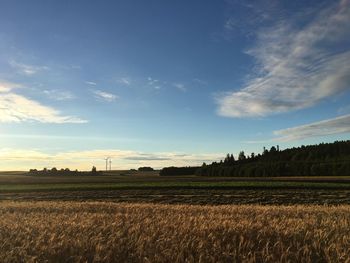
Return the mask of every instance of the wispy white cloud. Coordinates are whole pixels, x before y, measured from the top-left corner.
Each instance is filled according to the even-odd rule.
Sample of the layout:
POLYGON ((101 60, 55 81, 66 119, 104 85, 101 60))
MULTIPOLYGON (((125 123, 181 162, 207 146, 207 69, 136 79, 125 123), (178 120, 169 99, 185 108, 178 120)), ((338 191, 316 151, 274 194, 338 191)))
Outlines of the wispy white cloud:
POLYGON ((187 89, 184 84, 180 83, 174 83, 173 86, 177 88, 179 90, 183 92, 186 92, 187 90, 187 89))
POLYGON ((46 66, 42 66, 32 65, 16 62, 15 60, 10 60, 9 63, 12 68, 16 69, 19 73, 30 76, 31 75, 33 75, 41 71, 44 71, 50 69, 46 66))
POLYGON ((156 90, 160 90, 162 88, 161 83, 158 79, 155 79, 151 77, 148 77, 147 80, 147 84, 152 87, 152 88, 156 90))
POLYGON ((235 18, 233 17, 229 17, 226 21, 224 25, 224 28, 228 30, 232 30, 236 28, 238 24, 235 18))
POLYGON ((350 112, 350 105, 346 105, 348 106, 343 106, 341 107, 337 110, 338 114, 349 114, 350 112))
POLYGON ((96 95, 95 96, 97 99, 109 102, 112 102, 119 98, 120 97, 116 95, 111 93, 100 90, 95 90, 92 92, 96 95))
POLYGON ((13 92, 14 88, 20 87, 20 85, 6 82, 0 82, 0 122, 17 122, 36 121, 44 123, 84 123, 88 121, 72 116, 65 116, 59 111, 51 107, 43 105, 41 103, 17 94, 13 92))
POLYGON ((219 115, 230 117, 253 117, 262 116, 306 108, 314 105, 320 101, 350 88, 350 51, 349 47, 350 23, 350 1, 343 0, 320 11, 315 18, 308 22, 304 26, 296 25, 294 20, 281 20, 275 25, 271 27, 260 29, 257 34, 257 41, 255 46, 246 52, 257 61, 255 74, 249 77, 245 86, 238 91, 228 92, 217 96, 218 110, 219 115))
POLYGON ((194 78, 193 81, 194 82, 201 85, 208 85, 208 82, 197 78, 194 78))
POLYGON ((79 65, 71 65, 70 68, 75 70, 79 70, 83 68, 79 65))
POLYGON ((148 84, 149 85, 155 85, 159 83, 159 80, 158 79, 154 79, 150 77, 147 78, 148 84))
POLYGON ((75 97, 72 93, 72 92, 65 90, 59 90, 53 89, 55 90, 44 90, 43 93, 47 95, 50 98, 54 100, 61 101, 67 100, 71 100, 75 98, 75 97))
POLYGON ((299 126, 280 130, 274 131, 274 135, 279 137, 272 140, 274 141, 291 141, 303 139, 313 137, 331 135, 335 134, 350 133, 350 114, 334 118, 299 126))
POLYGON ((89 85, 95 86, 98 84, 95 82, 89 81, 85 81, 85 83, 89 85))
POLYGON ((20 88, 21 86, 21 85, 14 83, 7 82, 3 81, 0 81, 0 94, 3 93, 9 92, 13 89, 16 88, 20 88))
POLYGON ((230 14, 226 20, 224 24, 224 29, 228 31, 234 31, 242 33, 247 36, 250 36, 252 33, 252 28, 267 22, 274 21, 279 21, 282 15, 281 9, 281 5, 279 1, 252 0, 248 1, 232 0, 225 0, 231 6, 231 10, 230 14))
POLYGON ((124 77, 120 78, 117 80, 117 82, 127 86, 130 86, 131 85, 131 81, 130 78, 124 77))

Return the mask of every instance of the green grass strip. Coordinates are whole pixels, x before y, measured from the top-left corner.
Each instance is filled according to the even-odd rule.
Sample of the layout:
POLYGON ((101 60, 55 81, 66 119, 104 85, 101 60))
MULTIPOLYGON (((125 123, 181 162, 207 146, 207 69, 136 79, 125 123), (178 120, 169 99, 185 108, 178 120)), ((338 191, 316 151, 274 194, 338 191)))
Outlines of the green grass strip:
POLYGON ((271 189, 297 188, 322 189, 350 189, 350 183, 338 183, 306 182, 265 182, 243 181, 233 182, 145 182, 123 183, 71 183, 49 184, 6 184, 0 185, 0 192, 20 192, 43 191, 47 191, 90 190, 137 189, 154 189, 175 188, 179 189, 183 188, 186 189, 191 188, 198 189, 204 188, 213 189, 236 188, 261 188, 266 189, 273 188, 271 189))

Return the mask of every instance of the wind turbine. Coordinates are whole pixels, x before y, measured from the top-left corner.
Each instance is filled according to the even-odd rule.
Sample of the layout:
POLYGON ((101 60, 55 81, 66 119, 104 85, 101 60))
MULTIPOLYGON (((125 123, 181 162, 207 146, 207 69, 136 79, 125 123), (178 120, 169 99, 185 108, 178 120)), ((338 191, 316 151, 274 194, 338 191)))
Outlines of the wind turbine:
POLYGON ((111 172, 112 159, 113 158, 109 158, 109 169, 111 172))
POLYGON ((112 157, 108 157, 104 159, 106 162, 106 171, 108 171, 108 162, 111 158, 112 157))

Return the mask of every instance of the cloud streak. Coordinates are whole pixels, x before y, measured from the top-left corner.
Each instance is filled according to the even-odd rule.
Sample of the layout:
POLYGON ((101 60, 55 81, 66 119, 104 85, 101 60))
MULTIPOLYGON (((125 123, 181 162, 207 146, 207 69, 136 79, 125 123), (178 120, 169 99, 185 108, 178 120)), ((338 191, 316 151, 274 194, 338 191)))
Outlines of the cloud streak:
POLYGON ((162 89, 162 85, 161 87, 160 82, 158 79, 154 79, 154 78, 149 77, 148 76, 147 81, 148 86, 152 87, 154 90, 158 90, 162 89))
POLYGON ((123 77, 119 79, 118 78, 117 82, 124 85, 129 86, 131 85, 131 80, 129 78, 123 77))
POLYGON ((350 52, 349 48, 350 20, 350 1, 344 0, 320 11, 316 17, 300 28, 293 20, 281 21, 270 27, 258 30, 256 45, 246 52, 256 60, 256 72, 248 78, 246 85, 239 90, 224 93, 217 96, 218 110, 219 115, 229 117, 258 117, 301 109, 310 107, 327 98, 350 88, 350 52))
POLYGON ((89 81, 85 81, 85 84, 92 85, 92 86, 96 86, 98 84, 95 82, 89 81))
POLYGON ((35 121, 45 123, 84 123, 88 121, 72 116, 65 116, 59 111, 51 107, 43 105, 39 102, 35 101, 13 92, 13 89, 21 86, 13 83, 4 82, 0 82, 0 122, 20 122, 35 121))
POLYGON ((75 96, 69 91, 59 90, 53 89, 55 90, 44 90, 43 93, 45 94, 50 98, 54 100, 61 101, 71 100, 75 98, 75 96))
POLYGON ((173 86, 179 90, 183 92, 186 92, 187 90, 187 89, 184 84, 180 83, 174 83, 173 86))
POLYGON ((100 90, 94 90, 93 93, 94 93, 96 98, 100 100, 102 100, 108 102, 112 102, 119 98, 117 95, 100 90))
POLYGON ((312 137, 324 136, 329 135, 346 133, 350 133, 350 114, 338 117, 308 124, 300 126, 285 129, 274 131, 274 135, 278 136, 278 138, 275 138, 274 141, 280 141, 282 142, 287 141, 291 141, 309 138, 312 137))
POLYGON ((50 69, 46 66, 39 66, 26 64, 17 62, 13 60, 10 60, 9 63, 12 68, 16 69, 19 73, 29 76, 33 75, 41 71, 44 71, 50 69))

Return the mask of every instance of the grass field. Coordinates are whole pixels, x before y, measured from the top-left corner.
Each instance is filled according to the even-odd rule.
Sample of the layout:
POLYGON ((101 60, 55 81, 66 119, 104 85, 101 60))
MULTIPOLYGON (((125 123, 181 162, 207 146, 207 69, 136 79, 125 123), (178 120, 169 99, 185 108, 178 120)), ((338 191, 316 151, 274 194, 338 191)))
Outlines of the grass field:
POLYGON ((0 201, 0 238, 1 242, 0 252, 1 262, 170 262, 350 262, 350 206, 268 206, 250 205, 208 206, 145 204, 127 204, 104 202, 24 202, 0 201))
POLYGON ((107 200, 119 202, 140 202, 188 204, 305 204, 350 204, 350 177, 297 177, 281 178, 277 177, 271 178, 219 178, 190 176, 160 177, 157 172, 146 172, 114 171, 102 176, 30 176, 20 172, 0 173, 0 200, 107 200))
POLYGON ((350 184, 346 183, 330 183, 308 182, 284 182, 270 181, 266 182, 256 181, 258 182, 250 181, 213 182, 152 182, 133 182, 125 183, 127 182, 113 183, 79 183, 33 184, 0 184, 0 192, 36 191, 79 190, 107 190, 130 189, 168 189, 166 188, 175 189, 222 189, 243 188, 252 189, 257 188, 274 189, 289 188, 328 189, 350 189, 350 184))
POLYGON ((0 252, 1 262, 350 262, 350 177, 231 178, 213 178, 190 176, 168 177, 160 177, 157 172, 147 173, 124 171, 116 171, 102 176, 28 176, 22 172, 0 173, 0 252))

